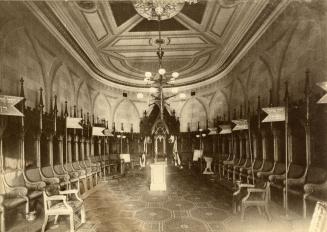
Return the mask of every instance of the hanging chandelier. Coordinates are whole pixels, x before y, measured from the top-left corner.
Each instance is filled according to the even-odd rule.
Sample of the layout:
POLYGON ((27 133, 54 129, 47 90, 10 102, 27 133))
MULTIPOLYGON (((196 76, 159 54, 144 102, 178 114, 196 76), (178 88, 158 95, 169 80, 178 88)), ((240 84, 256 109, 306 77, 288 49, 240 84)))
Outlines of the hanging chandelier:
POLYGON ((136 0, 135 4, 134 2, 134 7, 139 14, 145 18, 149 20, 160 20, 158 19, 163 20, 171 18, 178 14, 182 9, 186 1, 188 4, 197 3, 197 0, 136 0))
POLYGON ((159 37, 154 41, 158 46, 156 54, 158 58, 158 69, 157 73, 145 72, 145 76, 144 80, 147 84, 151 86, 150 91, 154 100, 154 102, 148 106, 155 104, 159 106, 160 112, 160 117, 163 121, 163 114, 164 108, 167 103, 166 100, 175 96, 177 92, 177 88, 173 88, 172 91, 175 95, 165 97, 163 93, 163 87, 172 87, 175 81, 179 76, 179 72, 173 72, 169 75, 166 74, 166 70, 163 68, 162 63, 164 52, 162 46, 165 43, 161 36, 161 21, 167 19, 172 18, 181 11, 186 1, 190 4, 197 3, 197 0, 135 0, 134 7, 139 14, 145 18, 149 20, 158 20, 158 33, 159 37))

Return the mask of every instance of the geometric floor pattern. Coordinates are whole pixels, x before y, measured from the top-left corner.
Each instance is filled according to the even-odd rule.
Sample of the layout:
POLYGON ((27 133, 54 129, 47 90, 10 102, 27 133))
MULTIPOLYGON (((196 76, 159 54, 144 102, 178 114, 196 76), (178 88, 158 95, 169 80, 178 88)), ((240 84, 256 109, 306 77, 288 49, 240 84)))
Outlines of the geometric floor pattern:
MULTIPOLYGON (((239 215, 233 215, 231 211, 231 196, 230 192, 226 192, 223 187, 204 178, 191 175, 189 171, 176 169, 172 167, 168 167, 167 174, 167 191, 163 192, 153 192, 149 191, 150 181, 150 176, 149 169, 135 170, 119 180, 112 180, 108 182, 99 184, 88 196, 85 200, 86 216, 87 223, 83 224, 77 231, 84 232, 200 232, 303 232, 308 230, 309 219, 305 221, 298 215, 293 215, 287 220, 282 219, 282 209, 277 205, 273 203, 269 204, 272 217, 271 223, 263 216, 259 215, 256 209, 248 209, 246 212, 245 221, 241 223, 239 215)), ((9 232, 32 232, 40 231, 42 223, 42 217, 32 223, 26 223, 26 220, 10 229, 9 232)), ((57 232, 68 231, 67 221, 63 219, 59 221, 59 226, 55 228, 50 228, 46 231, 57 232)))
POLYGON ((271 212, 273 216, 273 221, 269 223, 264 216, 260 216, 256 210, 249 209, 247 212, 245 222, 241 223, 239 215, 233 215, 231 212, 231 199, 230 192, 226 192, 220 185, 212 183, 203 178, 192 175, 186 170, 179 170, 169 166, 167 177, 167 191, 163 192, 153 192, 149 191, 150 181, 149 174, 149 169, 135 172, 117 181, 109 183, 100 187, 99 190, 90 195, 85 201, 87 219, 91 220, 95 225, 96 231, 131 232, 141 231, 146 232, 243 232, 255 232, 259 231, 268 232, 301 232, 307 231, 308 221, 303 221, 301 217, 297 215, 293 215, 291 220, 284 220, 280 218, 282 209, 272 203, 271 206, 271 212))
POLYGON ((226 194, 220 194, 216 195, 212 193, 212 189, 200 180, 192 178, 192 176, 186 172, 176 169, 170 168, 167 175, 167 191, 163 192, 153 192, 149 191, 149 186, 150 182, 148 170, 139 171, 134 173, 115 182, 110 182, 94 193, 89 195, 85 202, 87 218, 93 222, 97 231, 135 232, 133 231, 156 232, 170 231, 177 232, 193 231, 196 232, 204 231, 221 232, 226 231, 223 224, 226 221, 232 216, 229 209, 228 199, 223 199, 226 194), (217 198, 226 203, 223 204, 216 204, 217 198))

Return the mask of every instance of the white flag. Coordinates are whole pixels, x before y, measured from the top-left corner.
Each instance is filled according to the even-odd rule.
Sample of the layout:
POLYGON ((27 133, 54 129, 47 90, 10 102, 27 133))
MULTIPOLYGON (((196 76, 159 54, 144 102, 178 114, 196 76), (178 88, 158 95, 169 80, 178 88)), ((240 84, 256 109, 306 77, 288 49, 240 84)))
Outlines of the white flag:
POLYGON ((82 118, 77 118, 67 117, 66 120, 66 127, 68 128, 79 129, 83 129, 83 127, 81 125, 82 118))
POLYGON ((270 107, 266 108, 262 108, 263 111, 268 114, 266 118, 264 118, 262 122, 270 122, 285 121, 285 107, 270 107))
POLYGON ((217 134, 217 128, 209 128, 208 127, 209 131, 208 135, 213 135, 217 134))
POLYGON ((220 134, 231 134, 232 133, 231 126, 230 124, 225 124, 227 125, 220 125, 218 126, 222 129, 221 130, 219 133, 220 134))
POLYGON ((232 121, 235 125, 236 126, 232 129, 233 131, 240 130, 247 130, 248 128, 248 123, 246 119, 241 119, 237 120, 232 120, 232 121))
POLYGON ((4 95, 0 95, 0 115, 15 116, 19 116, 23 117, 24 115, 14 106, 24 99, 23 97, 11 96, 4 95))
POLYGON ((92 127, 92 135, 95 136, 105 136, 104 132, 105 128, 103 127, 92 127))
MULTIPOLYGON (((322 98, 321 97, 317 103, 322 104, 327 103, 327 94, 325 94, 322 98)), ((321 82, 316 84, 323 89, 325 91, 327 91, 327 82, 321 82)))

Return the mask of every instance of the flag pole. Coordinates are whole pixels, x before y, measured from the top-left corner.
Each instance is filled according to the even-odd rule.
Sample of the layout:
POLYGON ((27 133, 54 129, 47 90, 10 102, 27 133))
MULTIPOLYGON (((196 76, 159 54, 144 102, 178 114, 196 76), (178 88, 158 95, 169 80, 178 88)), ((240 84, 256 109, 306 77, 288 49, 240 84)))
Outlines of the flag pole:
POLYGON ((250 157, 251 165, 252 181, 253 186, 254 184, 254 165, 253 156, 252 145, 251 128, 251 115, 250 108, 250 104, 248 101, 248 116, 247 118, 248 122, 248 126, 249 146, 250 157))
POLYGON ((67 166, 68 161, 67 163, 68 159, 68 155, 67 140, 67 118, 68 114, 67 101, 65 101, 65 111, 64 115, 65 123, 64 122, 65 126, 65 154, 66 160, 65 158, 66 164, 67 166))
POLYGON ((288 119, 289 104, 288 87, 288 83, 286 80, 285 85, 285 214, 287 218, 288 216, 288 123, 289 117, 288 119))

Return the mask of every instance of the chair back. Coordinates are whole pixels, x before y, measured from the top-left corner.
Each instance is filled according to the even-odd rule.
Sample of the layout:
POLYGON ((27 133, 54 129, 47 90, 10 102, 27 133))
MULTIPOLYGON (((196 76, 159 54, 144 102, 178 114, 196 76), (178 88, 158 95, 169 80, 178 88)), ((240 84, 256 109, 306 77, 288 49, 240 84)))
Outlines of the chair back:
POLYGON ((41 179, 40 172, 39 168, 33 168, 31 169, 26 169, 25 172, 27 178, 31 181, 40 181, 41 179))
POLYGON ((3 183, 6 184, 11 187, 21 186, 25 186, 25 182, 23 174, 24 173, 20 170, 10 170, 12 171, 8 171, 3 174, 3 183))
POLYGON ((53 170, 51 166, 45 166, 47 167, 42 167, 41 170, 43 174, 47 177, 53 177, 54 175, 53 170))
POLYGON ((43 191, 44 206, 44 210, 47 211, 51 206, 51 201, 48 201, 48 197, 56 195, 59 195, 60 185, 56 183, 54 184, 47 185, 43 191))

